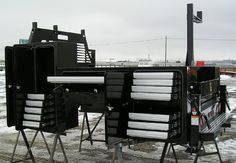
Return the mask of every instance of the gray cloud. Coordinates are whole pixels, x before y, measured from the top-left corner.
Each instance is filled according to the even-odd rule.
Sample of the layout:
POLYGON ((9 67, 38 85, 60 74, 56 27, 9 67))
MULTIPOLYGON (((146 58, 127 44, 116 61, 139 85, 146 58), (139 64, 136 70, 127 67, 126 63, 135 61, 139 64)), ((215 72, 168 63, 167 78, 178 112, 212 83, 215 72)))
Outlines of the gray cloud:
MULTIPOLYGON (((0 19, 1 23, 0 32, 1 39, 0 46, 0 54, 4 54, 4 46, 18 43, 19 38, 28 38, 31 28, 31 23, 36 20, 41 28, 51 28, 55 24, 59 25, 59 30, 64 30, 74 32, 80 32, 80 29, 86 29, 87 38, 90 48, 97 49, 97 59, 106 59, 110 58, 125 59, 131 59, 145 57, 150 54, 153 59, 160 60, 164 58, 164 40, 158 40, 158 38, 162 38, 166 36, 174 38, 186 38, 186 4, 190 2, 194 2, 194 9, 203 11, 204 24, 195 25, 195 38, 219 38, 232 39, 236 38, 236 20, 234 16, 236 12, 235 8, 236 4, 235 0, 216 1, 214 0, 200 0, 196 1, 184 0, 121 0, 117 1, 113 0, 87 0, 89 1, 75 0, 66 1, 58 0, 42 0, 38 1, 26 0, 16 1, 2 1, 0 7, 0 19), (130 42, 140 40, 149 40, 154 39, 153 41, 146 41, 134 43, 112 44, 118 42, 130 42)), ((236 48, 236 41, 197 40, 195 43, 195 55, 197 59, 236 59, 236 48)), ((168 40, 168 55, 169 59, 184 59, 186 52, 186 39, 176 39, 174 40, 168 40)))

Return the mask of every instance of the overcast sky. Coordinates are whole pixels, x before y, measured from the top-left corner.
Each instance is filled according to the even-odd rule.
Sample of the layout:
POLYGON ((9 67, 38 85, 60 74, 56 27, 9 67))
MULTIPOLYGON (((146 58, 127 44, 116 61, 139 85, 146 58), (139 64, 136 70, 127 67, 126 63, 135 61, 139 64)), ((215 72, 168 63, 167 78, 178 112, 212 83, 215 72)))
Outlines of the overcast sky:
POLYGON ((200 40, 195 40, 195 56, 196 60, 222 59, 236 59, 236 0, 140 0, 69 0, 65 1, 59 0, 8 0, 0 2, 0 35, 1 39, 0 46, 0 54, 3 59, 5 45, 10 45, 17 44, 20 38, 24 38, 28 39, 32 26, 32 22, 37 21, 39 28, 46 28, 51 29, 54 24, 58 25, 59 29, 71 32, 79 33, 81 29, 85 29, 89 48, 96 50, 96 56, 98 60, 102 60, 112 58, 119 60, 126 60, 147 57, 148 53, 154 60, 164 60, 164 38, 167 34, 168 40, 168 59, 177 59, 184 60, 186 55, 186 13, 187 3, 194 3, 194 11, 203 10, 203 24, 195 24, 195 38, 200 40), (203 40, 205 39, 215 39, 213 40, 203 40))

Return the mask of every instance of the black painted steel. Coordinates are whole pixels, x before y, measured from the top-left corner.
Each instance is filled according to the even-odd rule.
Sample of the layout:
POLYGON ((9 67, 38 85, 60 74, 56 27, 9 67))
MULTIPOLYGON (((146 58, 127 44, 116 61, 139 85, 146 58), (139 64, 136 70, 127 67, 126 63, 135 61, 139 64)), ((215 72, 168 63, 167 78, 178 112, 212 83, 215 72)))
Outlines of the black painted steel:
MULTIPOLYGON (((30 37, 29 44, 25 44, 15 45, 11 47, 6 47, 5 51, 6 73, 6 85, 7 107, 7 122, 8 126, 16 126, 17 131, 25 128, 23 124, 26 107, 27 103, 30 99, 26 95, 31 94, 37 95, 38 94, 49 95, 53 97, 45 100, 51 102, 50 110, 54 109, 53 114, 55 114, 54 125, 49 125, 52 127, 40 127, 42 130, 52 132, 57 131, 62 132, 66 129, 74 127, 78 125, 77 111, 79 106, 73 103, 73 99, 71 99, 71 92, 66 92, 66 90, 58 84, 47 83, 47 77, 61 74, 62 70, 69 68, 82 67, 94 67, 95 63, 95 50, 89 50, 86 39, 84 30, 82 30, 80 34, 59 31, 55 25, 53 30, 43 29, 37 27, 37 23, 33 23, 33 28, 30 37), (65 40, 59 39, 59 35, 67 36, 65 40), (57 91, 56 87, 60 88, 57 91)), ((43 110, 47 110, 43 104, 43 110)), ((30 123, 35 125, 34 121, 30 122, 30 123)), ((35 102, 31 100, 30 103, 35 102)))
POLYGON ((194 66, 194 23, 202 23, 202 12, 200 11, 197 12, 197 16, 194 15, 193 10, 193 4, 188 4, 187 7, 187 52, 186 61, 185 65, 188 66, 194 66))
MULTIPOLYGON (((54 26, 54 30, 46 30, 37 28, 37 24, 34 23, 32 32, 30 38, 30 44, 18 45, 11 47, 6 47, 6 81, 7 103, 7 122, 8 126, 15 126, 17 130, 21 131, 26 128, 56 133, 54 148, 60 135, 68 129, 78 126, 78 109, 80 106, 82 112, 86 113, 82 122, 87 124, 89 135, 88 140, 93 144, 92 134, 96 127, 90 130, 87 113, 105 113, 105 140, 108 145, 116 145, 120 143, 125 139, 131 139, 144 141, 149 140, 161 141, 166 143, 161 160, 164 160, 165 155, 168 143, 181 144, 189 144, 192 151, 197 151, 199 146, 199 141, 214 140, 227 120, 225 105, 227 104, 226 91, 226 86, 220 86, 219 68, 213 67, 137 67, 115 68, 95 68, 95 54, 91 53, 86 57, 88 50, 84 32, 80 34, 75 34, 64 32, 59 32, 57 26, 54 26), (58 34, 67 35, 69 40, 58 40, 58 34), (28 119, 25 117, 38 117, 38 113, 43 120, 28 119), (55 77, 50 81, 48 77, 55 77), (37 109, 42 109, 39 114, 37 109), (75 80, 71 82, 68 78, 75 80), (46 42, 41 42, 44 38, 46 42)), ((188 53, 189 66, 193 64, 193 47, 191 44, 188 53)), ((198 17, 191 17, 196 22, 201 21, 201 13, 197 13, 198 17)), ((54 153, 52 151, 51 160, 54 153)))

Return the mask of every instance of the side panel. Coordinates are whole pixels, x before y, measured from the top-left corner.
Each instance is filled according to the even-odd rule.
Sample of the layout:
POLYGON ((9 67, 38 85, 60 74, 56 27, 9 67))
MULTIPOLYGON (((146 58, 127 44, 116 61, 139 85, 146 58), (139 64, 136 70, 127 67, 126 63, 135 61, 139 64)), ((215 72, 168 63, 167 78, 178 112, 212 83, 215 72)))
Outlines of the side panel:
POLYGON ((13 47, 6 47, 5 50, 5 68, 6 86, 6 98, 7 116, 7 126, 10 127, 15 125, 15 114, 13 100, 13 87, 14 83, 13 74, 13 47))
POLYGON ((133 137, 155 139, 155 140, 177 142, 182 143, 186 143, 187 138, 186 135, 186 117, 187 112, 186 105, 187 104, 186 97, 186 80, 187 76, 185 67, 158 67, 151 69, 142 69, 134 71, 133 76, 133 80, 131 96, 131 109, 133 109, 129 111, 129 122, 128 126, 127 135, 133 137), (165 119, 161 121, 161 117, 165 117, 165 119), (140 125, 144 125, 141 129, 140 125), (157 126, 154 129, 153 126, 157 126), (164 125, 166 127, 161 127, 164 125))
POLYGON ((52 46, 37 46, 34 48, 35 62, 35 66, 34 70, 35 72, 34 76, 35 80, 35 88, 37 93, 51 93, 54 87, 54 84, 51 84, 47 82, 47 76, 51 76, 54 75, 54 47, 52 46))
POLYGON ((23 92, 32 93, 36 91, 35 76, 35 67, 34 52, 31 46, 27 45, 18 45, 14 46, 13 54, 14 56, 14 74, 15 78, 16 86, 19 86, 23 92))

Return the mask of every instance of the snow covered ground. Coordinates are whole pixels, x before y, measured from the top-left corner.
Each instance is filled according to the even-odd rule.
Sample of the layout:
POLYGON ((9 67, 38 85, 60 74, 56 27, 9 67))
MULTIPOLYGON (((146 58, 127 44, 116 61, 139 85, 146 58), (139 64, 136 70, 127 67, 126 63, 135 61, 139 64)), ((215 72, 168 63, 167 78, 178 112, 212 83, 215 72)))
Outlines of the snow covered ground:
MULTIPOLYGON (((64 145, 69 162, 75 163, 78 162, 86 163, 95 162, 103 163, 107 162, 111 162, 114 149, 108 149, 103 142, 96 142, 91 146, 89 141, 84 141, 82 145, 82 152, 79 152, 80 129, 81 125, 78 127, 67 131, 67 136, 62 136, 62 140, 64 145)), ((0 163, 9 162, 10 160, 17 133, 13 127, 9 128, 6 125, 6 113, 5 82, 4 72, 0 72, 0 163)), ((131 162, 129 163, 138 162, 153 163, 159 161, 164 144, 159 142, 148 142, 132 145, 130 150, 127 146, 123 146, 123 155, 125 162, 131 162)), ((223 136, 219 136, 217 140, 222 158, 225 163, 236 163, 236 110, 232 111, 235 121, 232 122, 232 127, 226 130, 223 136)), ((236 77, 221 75, 222 84, 227 84, 230 97, 229 102, 231 109, 236 109, 236 77)), ((32 150, 37 162, 47 162, 49 156, 41 136, 39 135, 36 140, 32 150)), ((180 146, 175 146, 179 162, 188 163, 193 162, 194 157, 185 152, 185 148, 180 146)), ((104 118, 99 125, 93 135, 93 138, 98 139, 104 139, 104 118)), ((21 137, 16 153, 17 153, 16 158, 21 158, 25 155, 26 149, 21 137)), ((213 155, 199 158, 199 162, 219 162, 217 155, 213 155)), ((63 155, 59 146, 58 147, 54 158, 59 162, 63 162, 63 155)), ((92 125, 94 125, 100 116, 99 114, 89 114, 89 118, 92 125)), ((50 146, 52 146, 54 135, 52 134, 44 133, 50 146)), ((211 143, 209 143, 205 146, 207 151, 214 151, 216 147, 211 143)), ((35 131, 31 130, 27 130, 26 133, 30 141, 31 140, 35 131)), ((166 159, 166 162, 175 162, 171 151, 169 155, 166 159)), ((83 115, 79 115, 80 123, 83 115)), ((86 129, 84 134, 87 134, 86 129)))

